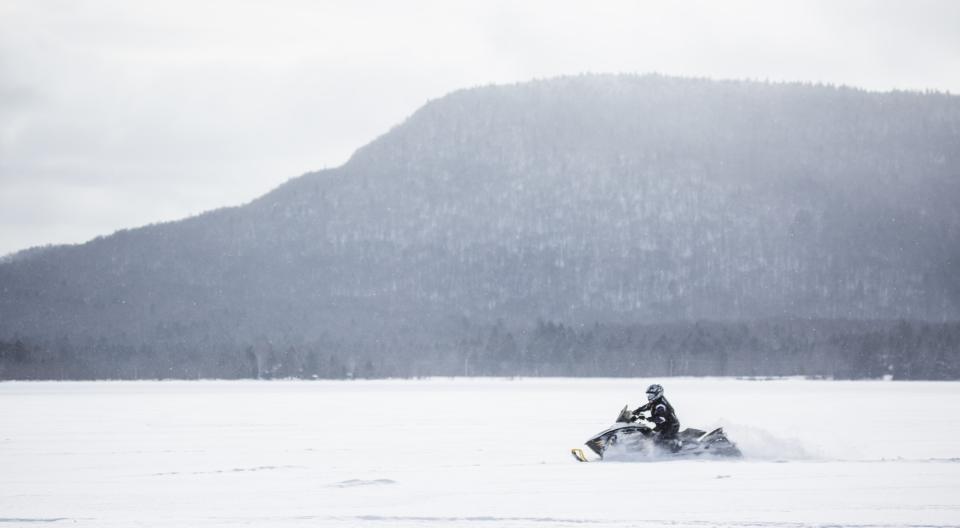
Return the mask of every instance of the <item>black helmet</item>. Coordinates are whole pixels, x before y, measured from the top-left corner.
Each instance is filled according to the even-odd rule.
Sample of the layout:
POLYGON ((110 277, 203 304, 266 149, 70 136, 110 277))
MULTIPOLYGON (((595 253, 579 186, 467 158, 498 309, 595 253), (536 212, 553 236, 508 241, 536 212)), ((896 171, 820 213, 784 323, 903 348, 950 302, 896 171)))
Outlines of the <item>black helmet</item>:
POLYGON ((664 391, 663 387, 659 384, 651 384, 646 391, 648 401, 652 401, 662 397, 664 391))

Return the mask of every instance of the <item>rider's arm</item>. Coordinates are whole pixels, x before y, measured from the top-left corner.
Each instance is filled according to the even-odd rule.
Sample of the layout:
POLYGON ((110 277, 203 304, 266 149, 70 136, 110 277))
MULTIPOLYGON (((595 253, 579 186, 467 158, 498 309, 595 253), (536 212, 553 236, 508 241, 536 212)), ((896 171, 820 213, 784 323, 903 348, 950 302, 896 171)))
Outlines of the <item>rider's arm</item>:
POLYGON ((659 404, 652 408, 651 416, 648 420, 655 423, 659 425, 667 421, 666 415, 667 411, 666 406, 662 404, 659 404))

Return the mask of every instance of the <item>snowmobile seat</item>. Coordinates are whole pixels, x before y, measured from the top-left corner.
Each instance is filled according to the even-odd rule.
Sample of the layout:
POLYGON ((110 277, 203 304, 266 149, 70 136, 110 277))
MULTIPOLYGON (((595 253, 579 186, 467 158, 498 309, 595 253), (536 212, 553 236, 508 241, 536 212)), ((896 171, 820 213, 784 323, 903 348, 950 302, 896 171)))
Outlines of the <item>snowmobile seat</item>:
POLYGON ((687 428, 680 432, 680 438, 690 438, 694 439, 699 438, 705 434, 705 431, 693 428, 687 428))

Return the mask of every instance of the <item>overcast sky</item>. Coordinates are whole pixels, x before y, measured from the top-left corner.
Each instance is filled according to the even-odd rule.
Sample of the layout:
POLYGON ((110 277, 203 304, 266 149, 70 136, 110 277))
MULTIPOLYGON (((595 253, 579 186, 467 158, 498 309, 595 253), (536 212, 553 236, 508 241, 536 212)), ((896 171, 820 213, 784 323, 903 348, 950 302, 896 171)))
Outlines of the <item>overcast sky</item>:
POLYGON ((353 151, 403 120, 425 102, 458 88, 586 72, 660 73, 686 76, 830 82, 879 90, 924 88, 960 93, 960 1, 812 1, 792 2, 554 1, 288 1, 0 0, 0 254, 49 243, 76 243, 123 228, 176 219, 221 206, 241 204, 304 172, 343 164, 353 151))

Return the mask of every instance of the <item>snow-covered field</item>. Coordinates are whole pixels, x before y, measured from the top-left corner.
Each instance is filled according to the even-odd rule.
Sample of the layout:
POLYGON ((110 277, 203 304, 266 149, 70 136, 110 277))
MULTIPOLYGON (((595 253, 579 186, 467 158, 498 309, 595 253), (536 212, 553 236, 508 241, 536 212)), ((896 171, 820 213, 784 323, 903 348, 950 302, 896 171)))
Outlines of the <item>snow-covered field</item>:
POLYGON ((486 379, 363 381, 0 383, 0 526, 170 527, 255 526, 259 527, 530 526, 786 526, 960 526, 960 383, 699 379, 656 380, 486 379), (697 461, 576 463, 568 451, 610 423, 624 403, 638 405, 649 382, 661 380, 684 425, 705 428, 722 424, 747 455, 745 461, 697 461))

